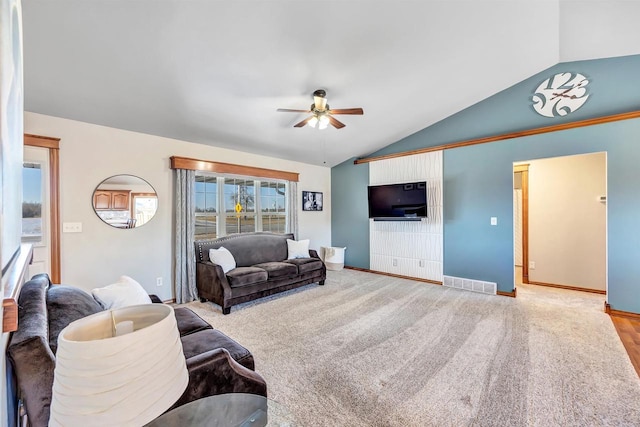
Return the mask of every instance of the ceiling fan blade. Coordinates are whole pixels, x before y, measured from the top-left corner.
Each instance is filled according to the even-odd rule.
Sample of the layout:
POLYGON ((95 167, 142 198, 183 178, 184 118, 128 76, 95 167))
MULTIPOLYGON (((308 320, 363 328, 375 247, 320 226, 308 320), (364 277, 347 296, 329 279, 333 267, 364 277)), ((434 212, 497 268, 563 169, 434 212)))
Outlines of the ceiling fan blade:
POLYGON ((333 109, 329 110, 330 115, 331 114, 340 114, 359 115, 363 115, 364 113, 362 108, 349 108, 347 109, 333 109))
POLYGON ((294 125, 294 127, 302 127, 306 125, 314 116, 311 116, 294 125))
POLYGON ((328 117, 331 125, 335 127, 336 129, 340 129, 346 126, 346 125, 333 117, 329 115, 328 117))
POLYGON ((296 112, 309 113, 312 111, 308 110, 290 109, 284 109, 280 108, 276 110, 278 111, 276 112, 296 112))

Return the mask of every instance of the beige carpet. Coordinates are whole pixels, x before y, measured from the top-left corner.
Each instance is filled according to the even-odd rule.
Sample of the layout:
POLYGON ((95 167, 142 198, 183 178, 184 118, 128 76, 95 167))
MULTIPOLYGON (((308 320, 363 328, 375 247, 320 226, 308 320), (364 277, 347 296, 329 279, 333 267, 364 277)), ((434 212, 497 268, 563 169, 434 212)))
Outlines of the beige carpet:
POLYGON ((640 426, 640 381, 631 364, 608 316, 603 313, 603 297, 599 295, 525 285, 518 286, 518 299, 485 295, 416 282, 349 270, 329 273, 325 286, 311 285, 277 296, 233 308, 230 315, 223 316, 215 304, 194 302, 188 305, 214 326, 249 348, 256 358, 256 369, 267 380, 269 396, 290 412, 300 426, 640 426))

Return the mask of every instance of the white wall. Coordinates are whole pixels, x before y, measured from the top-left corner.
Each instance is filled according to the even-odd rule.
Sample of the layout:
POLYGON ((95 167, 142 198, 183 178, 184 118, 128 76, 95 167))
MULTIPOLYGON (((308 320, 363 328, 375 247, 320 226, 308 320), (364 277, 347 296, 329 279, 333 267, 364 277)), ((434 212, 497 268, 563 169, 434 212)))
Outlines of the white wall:
POLYGON ((324 210, 320 212, 302 212, 299 202, 299 234, 296 238, 311 239, 311 248, 331 245, 331 222, 330 168, 323 167, 154 136, 32 113, 25 112, 25 132, 29 133, 60 138, 60 198, 61 222, 82 222, 82 233, 61 233, 61 278, 63 283, 80 287, 87 290, 112 283, 122 274, 130 275, 142 284, 148 292, 157 294, 162 299, 173 298, 173 173, 170 167, 170 156, 179 156, 295 172, 301 174, 298 188, 300 200, 302 189, 324 192, 324 210), (131 229, 119 229, 108 226, 97 217, 92 206, 92 195, 96 186, 106 178, 118 174, 137 175, 151 184, 158 194, 159 206, 155 217, 142 227, 131 229), (163 277, 164 286, 156 287, 156 277, 163 277))
POLYGON ((597 197, 606 195, 606 153, 590 154, 529 161, 529 262, 535 262, 535 269, 529 268, 529 281, 601 290, 606 290, 606 204, 600 202, 597 197))
POLYGON ((443 281, 443 167, 443 151, 427 153, 382 160, 369 163, 369 185, 380 185, 422 181, 427 181, 427 218, 421 221, 374 221, 370 218, 370 266, 371 270, 437 281, 443 281))

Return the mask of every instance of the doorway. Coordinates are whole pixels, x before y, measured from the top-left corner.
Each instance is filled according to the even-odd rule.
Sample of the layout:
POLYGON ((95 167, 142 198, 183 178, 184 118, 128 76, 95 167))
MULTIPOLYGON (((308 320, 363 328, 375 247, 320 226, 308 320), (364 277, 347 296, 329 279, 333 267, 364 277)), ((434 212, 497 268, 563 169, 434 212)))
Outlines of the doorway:
POLYGON ((49 176, 48 153, 46 149, 35 147, 24 147, 23 178, 22 223, 22 234, 21 239, 23 243, 30 243, 33 248, 33 259, 28 268, 28 277, 32 277, 36 274, 45 273, 50 274, 51 257, 50 250, 50 233, 49 194, 47 190, 49 183, 49 176))
POLYGON ((605 294, 607 289, 606 210, 606 152, 551 158, 514 163, 514 284, 524 283, 605 294))
POLYGON ((60 283, 60 231, 59 198, 59 139, 26 134, 24 138, 23 171, 22 242, 33 244, 33 259, 28 272, 29 277, 41 273, 46 273, 50 276, 52 283, 60 283))

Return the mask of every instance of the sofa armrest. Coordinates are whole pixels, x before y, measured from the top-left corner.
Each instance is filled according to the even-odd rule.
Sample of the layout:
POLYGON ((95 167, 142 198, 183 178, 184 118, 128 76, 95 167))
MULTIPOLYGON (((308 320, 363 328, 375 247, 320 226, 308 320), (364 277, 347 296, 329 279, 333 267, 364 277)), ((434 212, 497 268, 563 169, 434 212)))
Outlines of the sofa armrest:
POLYGON ((149 296, 151 300, 152 303, 163 303, 161 299, 156 295, 154 294, 150 294, 149 296))
POLYGON ((232 292, 226 276, 221 266, 210 261, 198 261, 196 264, 196 284, 198 291, 199 297, 213 301, 223 307, 225 307, 224 302, 232 297, 232 292))
POLYGON ((34 336, 17 344, 10 345, 8 352, 9 357, 13 365, 20 397, 23 399, 30 426, 35 427, 47 427, 49 420, 52 395, 52 388, 54 380, 55 358, 49 347, 46 339, 41 336, 34 336))
POLYGON ((226 349, 219 348, 191 357, 186 360, 189 377, 189 382, 185 391, 171 409, 204 397, 228 393, 246 393, 267 396, 267 388, 266 383, 260 375, 236 362, 226 349))

